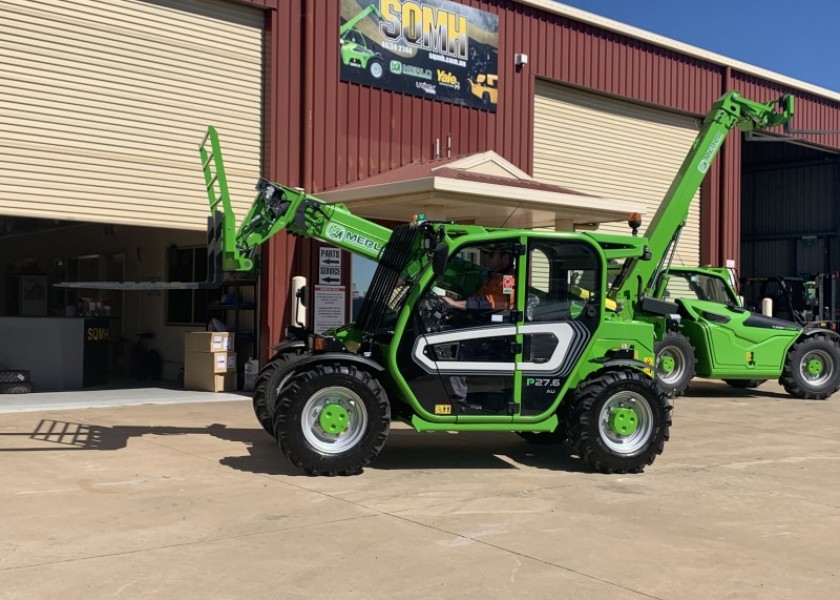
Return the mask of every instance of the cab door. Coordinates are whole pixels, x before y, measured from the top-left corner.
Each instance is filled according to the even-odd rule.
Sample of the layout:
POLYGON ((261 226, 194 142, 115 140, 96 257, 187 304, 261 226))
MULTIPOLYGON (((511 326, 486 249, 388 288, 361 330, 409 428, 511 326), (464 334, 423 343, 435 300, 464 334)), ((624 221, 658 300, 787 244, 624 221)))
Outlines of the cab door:
POLYGON ((584 240, 572 238, 529 237, 526 244, 527 256, 520 268, 525 281, 523 318, 516 328, 520 337, 522 353, 517 363, 517 377, 520 382, 520 415, 533 416, 545 412, 556 400, 567 379, 600 323, 604 291, 603 284, 602 261, 596 248, 584 240))
POLYGON ((515 376, 517 355, 521 349, 517 341, 521 312, 517 310, 518 287, 517 274, 524 246, 520 237, 515 237, 463 245, 448 261, 446 271, 431 284, 415 310, 418 334, 411 350, 411 360, 423 373, 408 382, 421 404, 434 414, 455 414, 460 423, 494 416, 494 421, 509 420, 518 408, 515 402, 515 376))

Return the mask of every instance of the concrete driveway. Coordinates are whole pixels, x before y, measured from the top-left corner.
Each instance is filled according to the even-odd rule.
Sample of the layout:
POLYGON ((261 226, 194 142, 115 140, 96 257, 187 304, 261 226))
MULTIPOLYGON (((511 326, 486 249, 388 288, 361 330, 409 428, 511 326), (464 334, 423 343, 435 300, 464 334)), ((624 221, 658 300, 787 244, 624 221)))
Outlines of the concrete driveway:
POLYGON ((248 399, 75 409, 0 414, 0 599, 178 598, 183 599, 289 599, 326 597, 344 599, 442 598, 666 600, 781 599, 835 600, 840 582, 840 398, 810 402, 789 398, 775 383, 742 393, 715 382, 701 382, 676 403, 671 439, 661 457, 641 476, 607 476, 588 473, 566 448, 533 447, 513 434, 422 434, 396 427, 379 459, 359 477, 310 479, 291 468, 256 423, 248 399))

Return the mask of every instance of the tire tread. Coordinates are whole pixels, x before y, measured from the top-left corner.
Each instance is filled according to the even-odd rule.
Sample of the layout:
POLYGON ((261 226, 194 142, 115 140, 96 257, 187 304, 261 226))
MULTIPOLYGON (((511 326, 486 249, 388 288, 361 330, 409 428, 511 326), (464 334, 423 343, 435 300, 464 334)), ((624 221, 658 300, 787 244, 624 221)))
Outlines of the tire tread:
MULTIPOLYGON (((606 474, 642 473, 645 467, 653 463, 656 457, 663 452, 665 443, 670 439, 671 407, 667 395, 655 381, 651 380, 650 388, 655 395, 659 404, 658 410, 662 412, 662 422, 656 424, 651 445, 635 458, 610 456, 609 451, 602 451, 599 447, 600 440, 591 440, 593 428, 597 431, 597 423, 592 423, 598 416, 594 405, 606 392, 610 387, 631 382, 645 386, 646 377, 639 373, 624 371, 614 371, 586 381, 576 390, 567 419, 567 429, 570 443, 574 452, 595 471, 606 474)), ((658 407, 652 407, 655 413, 658 407)))
POLYGON ((282 452, 296 467, 311 476, 347 476, 359 474, 379 453, 384 446, 389 433, 391 417, 390 404, 384 390, 377 380, 367 372, 352 365, 332 364, 334 365, 319 365, 296 376, 284 389, 286 390, 278 400, 275 413, 274 426, 275 437, 282 452), (368 450, 362 454, 347 451, 341 455, 331 456, 326 460, 310 461, 299 450, 296 435, 303 435, 294 429, 301 426, 294 418, 295 403, 300 401, 306 395, 306 388, 320 378, 334 375, 349 376, 365 387, 375 401, 378 414, 373 414, 369 411, 368 419, 379 419, 378 430, 368 450))

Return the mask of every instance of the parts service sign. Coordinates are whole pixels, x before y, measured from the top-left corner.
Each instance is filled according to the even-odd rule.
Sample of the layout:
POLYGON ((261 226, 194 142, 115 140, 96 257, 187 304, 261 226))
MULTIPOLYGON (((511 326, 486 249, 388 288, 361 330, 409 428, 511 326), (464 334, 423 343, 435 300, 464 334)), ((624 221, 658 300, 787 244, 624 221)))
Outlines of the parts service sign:
POLYGON ((340 80, 492 111, 496 111, 498 99, 498 16, 445 0, 342 0, 340 35, 340 80))

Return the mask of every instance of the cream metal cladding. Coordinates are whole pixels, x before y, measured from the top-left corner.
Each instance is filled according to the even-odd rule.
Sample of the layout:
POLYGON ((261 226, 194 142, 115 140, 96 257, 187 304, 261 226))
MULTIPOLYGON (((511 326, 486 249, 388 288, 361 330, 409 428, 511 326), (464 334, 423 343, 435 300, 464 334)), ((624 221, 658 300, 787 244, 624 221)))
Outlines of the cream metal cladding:
MULTIPOLYGON (((691 146, 700 126, 699 120, 545 82, 538 82, 535 100, 534 153, 534 177, 590 194, 636 202, 645 207, 643 232, 653 216, 691 146)), ((682 233, 674 265, 699 265, 700 229, 699 190, 692 204, 687 224, 682 233)), ((599 231, 630 233, 626 222, 600 224, 599 231)))
POLYGON ((222 0, 0 0, 3 26, 0 30, 0 130, 0 214, 204 230, 208 211, 197 147, 208 124, 216 124, 223 142, 232 195, 238 213, 243 214, 253 197, 253 185, 260 171, 263 32, 262 11, 222 0))

